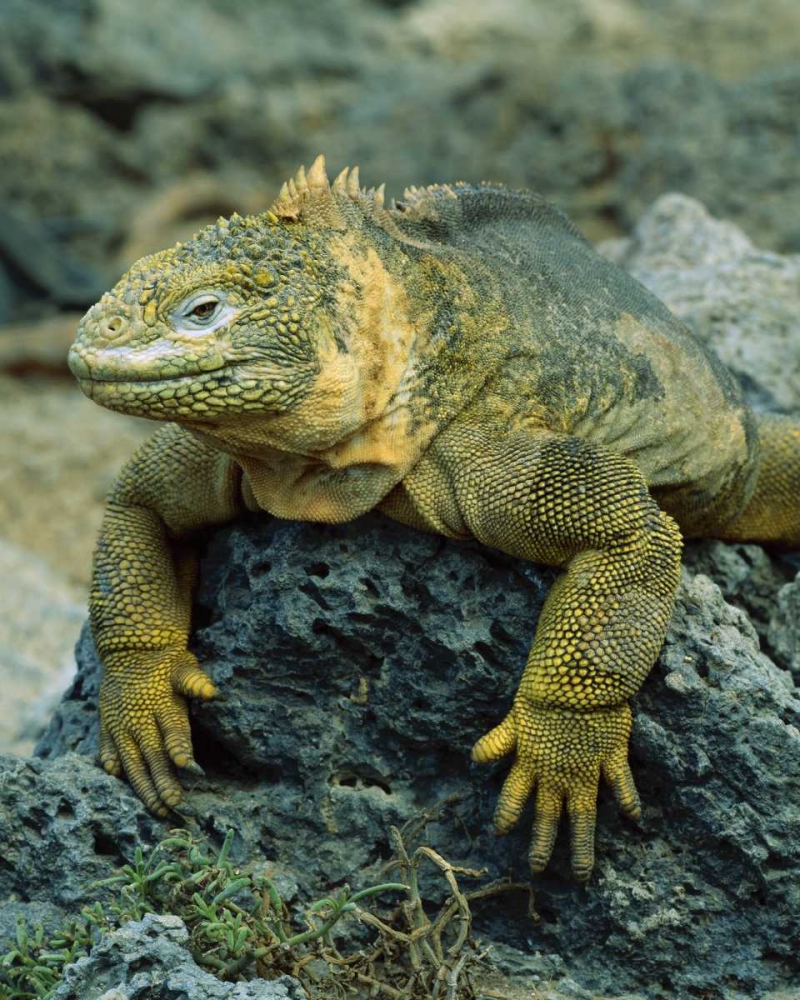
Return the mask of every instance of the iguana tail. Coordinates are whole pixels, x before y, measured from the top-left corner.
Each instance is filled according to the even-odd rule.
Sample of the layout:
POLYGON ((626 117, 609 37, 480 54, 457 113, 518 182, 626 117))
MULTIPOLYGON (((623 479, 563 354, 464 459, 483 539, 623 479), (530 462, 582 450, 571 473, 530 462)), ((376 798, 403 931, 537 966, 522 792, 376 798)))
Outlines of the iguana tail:
POLYGON ((746 508, 734 519, 714 534, 726 541, 745 541, 777 544, 791 548, 800 547, 800 422, 795 418, 769 414, 761 414, 757 417, 760 448, 760 462, 756 488, 746 508))

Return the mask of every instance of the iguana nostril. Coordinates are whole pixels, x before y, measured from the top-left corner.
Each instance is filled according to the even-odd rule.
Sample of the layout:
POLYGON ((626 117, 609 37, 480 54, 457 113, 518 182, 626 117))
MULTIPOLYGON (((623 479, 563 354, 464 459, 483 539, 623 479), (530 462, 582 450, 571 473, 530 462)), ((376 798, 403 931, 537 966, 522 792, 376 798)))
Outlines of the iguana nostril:
POLYGON ((121 331, 123 327, 123 317, 116 315, 109 319, 106 325, 107 334, 114 336, 118 335, 121 331))

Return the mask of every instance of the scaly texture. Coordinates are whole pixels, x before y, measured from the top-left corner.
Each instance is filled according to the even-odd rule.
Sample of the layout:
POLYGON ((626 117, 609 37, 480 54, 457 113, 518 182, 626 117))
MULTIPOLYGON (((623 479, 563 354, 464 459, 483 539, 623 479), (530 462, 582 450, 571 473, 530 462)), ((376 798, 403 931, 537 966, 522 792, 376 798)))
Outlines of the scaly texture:
POLYGON ((682 534, 800 543, 798 427, 787 420, 755 420, 731 376, 651 294, 593 250, 560 212, 535 195, 491 186, 446 185, 405 191, 402 202, 385 207, 383 190, 362 191, 356 169, 343 171, 331 185, 320 156, 307 173, 301 168, 264 215, 218 221, 186 244, 143 259, 84 317, 69 362, 85 393, 103 406, 168 422, 130 461, 111 493, 96 556, 90 620, 106 672, 101 697, 101 760, 110 773, 126 772, 139 796, 161 815, 182 795, 173 767, 193 766, 184 697, 212 697, 215 689, 187 649, 194 568, 190 536, 200 528, 230 520, 245 509, 282 517, 341 523, 373 508, 418 528, 482 542, 564 570, 546 602, 516 699, 506 718, 473 748, 478 762, 515 754, 495 815, 499 833, 512 826, 535 789, 536 809, 530 864, 538 872, 549 860, 562 807, 571 815, 574 874, 584 880, 593 869, 596 787, 605 776, 625 813, 637 817, 639 801, 626 757, 631 720, 628 700, 643 681, 663 642, 678 580, 682 534))

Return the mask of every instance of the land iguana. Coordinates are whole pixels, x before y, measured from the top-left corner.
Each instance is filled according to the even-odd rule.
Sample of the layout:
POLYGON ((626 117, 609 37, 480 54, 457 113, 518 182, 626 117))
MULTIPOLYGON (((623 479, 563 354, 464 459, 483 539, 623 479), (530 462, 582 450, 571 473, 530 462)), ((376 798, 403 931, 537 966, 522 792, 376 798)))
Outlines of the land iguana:
POLYGON ((682 536, 800 544, 800 425, 785 417, 753 415, 732 376, 651 293, 595 251, 560 211, 532 192, 460 183, 408 189, 398 203, 384 204, 383 189, 362 190, 356 167, 329 182, 321 156, 306 173, 302 167, 265 214, 218 220, 187 243, 143 258, 84 316, 68 361, 84 393, 103 407, 166 422, 125 466, 110 493, 95 558, 90 610, 92 630, 102 662, 100 761, 108 773, 126 776, 151 812, 165 816, 183 795, 175 770, 194 766, 186 698, 211 699, 216 689, 187 647, 195 561, 192 533, 257 510, 279 518, 341 523, 374 508, 405 524, 456 539, 474 538, 511 555, 563 568, 544 606, 515 701, 500 725, 477 741, 471 754, 478 763, 514 755, 493 819, 498 833, 510 829, 535 791, 535 816, 530 858, 535 873, 548 864, 564 804, 571 820, 573 874, 584 881, 593 869, 597 794, 602 774, 625 814, 638 818, 641 805, 627 759, 632 697, 651 668, 663 642, 678 583, 682 536))

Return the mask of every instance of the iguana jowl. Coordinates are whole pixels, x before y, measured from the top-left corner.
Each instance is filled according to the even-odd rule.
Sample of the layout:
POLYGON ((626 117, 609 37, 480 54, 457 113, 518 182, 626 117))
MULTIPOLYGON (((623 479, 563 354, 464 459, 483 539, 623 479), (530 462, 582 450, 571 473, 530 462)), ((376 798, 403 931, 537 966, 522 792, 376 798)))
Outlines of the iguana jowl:
POLYGON ((628 702, 651 668, 663 641, 678 581, 682 535, 800 544, 800 427, 786 418, 753 416, 722 365, 641 285, 596 253, 559 211, 532 193, 460 184, 408 190, 399 204, 385 208, 382 191, 362 191, 355 168, 329 183, 321 156, 307 174, 301 169, 265 215, 219 221, 187 243, 140 260, 83 319, 69 362, 85 394, 106 407, 167 422, 128 462, 110 494, 95 559, 90 621, 105 671, 101 694, 100 760, 110 773, 125 773, 150 810, 164 816, 183 794, 174 771, 193 763, 185 696, 211 698, 216 689, 187 648, 195 558, 186 542, 198 528, 229 521, 245 510, 337 524, 375 507, 401 522, 453 538, 474 538, 520 557, 564 568, 543 609, 517 696, 505 719, 473 747, 477 762, 514 755, 494 819, 501 833, 516 821, 532 791, 537 799, 530 861, 537 872, 548 863, 563 805, 570 815, 574 873, 587 879, 593 865, 596 798, 601 775, 611 784, 622 810, 635 817, 641 808, 626 756, 632 718, 628 702))

